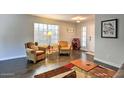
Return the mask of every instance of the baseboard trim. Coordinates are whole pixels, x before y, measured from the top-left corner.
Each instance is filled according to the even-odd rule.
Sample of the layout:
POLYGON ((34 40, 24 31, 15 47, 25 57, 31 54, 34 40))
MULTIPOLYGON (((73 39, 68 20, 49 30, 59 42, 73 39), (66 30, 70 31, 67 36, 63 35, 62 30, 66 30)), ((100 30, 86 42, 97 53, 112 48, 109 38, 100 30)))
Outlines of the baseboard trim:
POLYGON ((0 59, 0 61, 10 60, 13 59, 26 57, 26 55, 19 55, 21 56, 16 56, 5 58, 0 59))
POLYGON ((89 50, 85 49, 80 48, 80 50, 88 52, 88 51, 89 50))
POLYGON ((109 62, 96 58, 94 58, 94 61, 97 61, 102 63, 105 64, 118 68, 120 68, 121 65, 115 64, 111 63, 113 62, 109 62))

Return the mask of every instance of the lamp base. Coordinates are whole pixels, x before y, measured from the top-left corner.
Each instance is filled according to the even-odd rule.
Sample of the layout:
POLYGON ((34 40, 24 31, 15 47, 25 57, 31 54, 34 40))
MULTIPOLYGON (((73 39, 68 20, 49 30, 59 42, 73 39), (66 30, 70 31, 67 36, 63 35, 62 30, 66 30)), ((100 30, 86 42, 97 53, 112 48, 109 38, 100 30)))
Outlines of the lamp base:
POLYGON ((50 47, 52 46, 48 45, 48 49, 52 48, 50 47))

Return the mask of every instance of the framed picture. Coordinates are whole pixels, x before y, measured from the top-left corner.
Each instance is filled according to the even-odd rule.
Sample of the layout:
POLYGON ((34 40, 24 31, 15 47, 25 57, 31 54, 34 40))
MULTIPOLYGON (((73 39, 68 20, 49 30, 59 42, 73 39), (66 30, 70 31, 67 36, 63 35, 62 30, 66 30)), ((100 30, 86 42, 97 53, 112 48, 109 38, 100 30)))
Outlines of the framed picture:
POLYGON ((73 33, 74 32, 74 28, 69 28, 68 27, 67 32, 73 33))
POLYGON ((112 19, 110 20, 106 20, 101 22, 101 37, 104 38, 117 38, 118 33, 117 35, 118 31, 118 19, 112 19))

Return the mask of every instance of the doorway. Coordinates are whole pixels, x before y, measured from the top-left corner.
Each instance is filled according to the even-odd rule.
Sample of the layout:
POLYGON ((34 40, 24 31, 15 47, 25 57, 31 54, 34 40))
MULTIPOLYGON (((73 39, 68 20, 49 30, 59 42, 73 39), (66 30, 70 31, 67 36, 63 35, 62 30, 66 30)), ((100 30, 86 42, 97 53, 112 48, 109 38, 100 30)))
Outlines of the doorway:
POLYGON ((87 51, 86 52, 94 55, 95 49, 95 24, 94 19, 90 20, 92 19, 88 20, 84 23, 82 24, 81 31, 81 48, 83 51, 87 51))
POLYGON ((83 26, 81 32, 81 47, 83 51, 88 51, 87 46, 87 27, 85 26, 83 26))

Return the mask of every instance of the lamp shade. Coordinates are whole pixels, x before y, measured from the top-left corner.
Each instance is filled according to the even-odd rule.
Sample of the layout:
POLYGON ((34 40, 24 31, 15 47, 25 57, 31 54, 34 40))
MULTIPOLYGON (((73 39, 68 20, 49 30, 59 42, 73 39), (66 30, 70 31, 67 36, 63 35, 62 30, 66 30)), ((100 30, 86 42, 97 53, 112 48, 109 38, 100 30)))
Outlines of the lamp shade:
POLYGON ((49 31, 47 34, 49 36, 53 35, 51 34, 53 33, 49 31))

